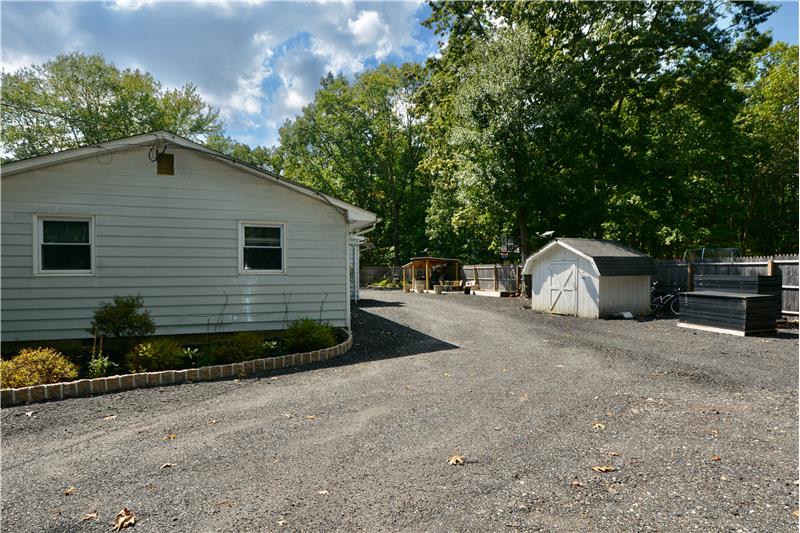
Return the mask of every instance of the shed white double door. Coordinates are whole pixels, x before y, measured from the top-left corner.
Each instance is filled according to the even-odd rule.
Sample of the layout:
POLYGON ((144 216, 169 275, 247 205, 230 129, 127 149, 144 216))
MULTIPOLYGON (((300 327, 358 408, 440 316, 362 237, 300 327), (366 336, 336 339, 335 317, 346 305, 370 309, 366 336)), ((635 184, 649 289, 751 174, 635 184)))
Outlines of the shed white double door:
POLYGON ((557 314, 570 315, 577 315, 577 263, 574 261, 554 261, 549 263, 549 279, 550 305, 549 312, 557 314))

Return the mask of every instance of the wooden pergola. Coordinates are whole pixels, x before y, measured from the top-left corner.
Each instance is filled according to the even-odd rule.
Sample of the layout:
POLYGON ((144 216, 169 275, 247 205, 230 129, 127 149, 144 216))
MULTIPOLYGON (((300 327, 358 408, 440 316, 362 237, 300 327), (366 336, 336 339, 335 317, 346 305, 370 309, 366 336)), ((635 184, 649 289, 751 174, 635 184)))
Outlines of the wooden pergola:
POLYGON ((413 257, 410 262, 402 266, 403 284, 406 285, 406 269, 410 269, 412 284, 416 277, 416 269, 424 269, 425 275, 425 286, 424 290, 431 290, 430 283, 431 268, 441 265, 454 264, 455 276, 455 282, 459 281, 460 262, 458 259, 431 257, 413 257))

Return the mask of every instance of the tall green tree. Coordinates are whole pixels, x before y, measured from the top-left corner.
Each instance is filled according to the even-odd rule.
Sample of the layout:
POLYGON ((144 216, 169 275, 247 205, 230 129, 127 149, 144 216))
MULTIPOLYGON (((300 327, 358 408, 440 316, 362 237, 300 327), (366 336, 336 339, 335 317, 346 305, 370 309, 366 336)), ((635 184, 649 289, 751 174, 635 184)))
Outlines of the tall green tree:
POLYGON ((455 233, 465 236, 455 243, 462 246, 476 238, 491 237, 481 243, 489 260, 501 234, 516 234, 523 256, 537 243, 536 232, 553 229, 560 235, 618 238, 658 255, 673 253, 692 243, 729 242, 736 233, 729 231, 734 210, 724 182, 742 169, 734 157, 738 148, 734 121, 745 97, 735 86, 736 76, 770 40, 756 28, 774 9, 761 4, 709 2, 433 2, 429 25, 446 39, 440 58, 429 61, 426 83, 418 95, 419 110, 427 117, 425 135, 429 151, 421 166, 436 183, 428 219, 433 243, 447 246, 444 236, 455 233))
POLYGON ((105 60, 102 56, 71 53, 45 63, 2 75, 2 103, 0 118, 3 125, 3 148, 14 159, 20 159, 161 129, 191 138, 200 138, 223 130, 217 111, 203 101, 191 82, 177 89, 167 89, 148 73, 130 69, 122 70, 105 60))
POLYGON ((751 69, 742 75, 741 88, 746 96, 745 104, 737 117, 736 124, 742 140, 740 155, 745 171, 736 182, 731 183, 731 191, 740 207, 737 240, 746 251, 758 254, 769 254, 777 252, 796 252, 798 239, 798 112, 797 84, 800 76, 798 72, 798 47, 778 43, 754 58, 751 69))
POLYGON ((412 64, 400 66, 383 65, 358 75, 352 82, 342 76, 329 75, 322 79, 321 86, 314 99, 296 119, 287 122, 280 130, 280 147, 278 151, 281 166, 286 176, 374 211, 382 220, 372 237, 377 249, 366 253, 364 261, 379 264, 400 264, 411 255, 419 254, 425 247, 424 217, 431 187, 419 177, 416 169, 424 153, 419 134, 419 122, 413 115, 413 96, 421 80, 421 66, 412 64))

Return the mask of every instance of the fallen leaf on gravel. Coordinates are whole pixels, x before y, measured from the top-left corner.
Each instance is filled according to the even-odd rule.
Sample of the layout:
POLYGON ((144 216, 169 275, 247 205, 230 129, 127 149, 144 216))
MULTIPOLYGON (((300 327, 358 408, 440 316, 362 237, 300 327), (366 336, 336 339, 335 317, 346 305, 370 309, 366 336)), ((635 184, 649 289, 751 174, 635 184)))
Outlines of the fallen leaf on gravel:
POLYGON ((607 456, 614 457, 620 456, 620 453, 615 451, 609 451, 607 456))
POLYGON ((601 466, 596 466, 592 467, 592 470, 597 472, 604 473, 613 472, 617 470, 615 467, 606 465, 599 465, 601 466))
POLYGON ((165 463, 161 465, 160 469, 164 469, 169 468, 175 466, 175 464, 173 463, 165 463))
POLYGON ((319 490, 318 493, 320 495, 328 495, 329 493, 329 491, 327 490, 319 490))
POLYGON ((110 421, 115 419, 116 417, 116 415, 108 415, 102 419, 105 421, 110 421))
POLYGON ((448 464, 451 465, 463 465, 465 461, 464 460, 463 456, 456 455, 452 456, 448 459, 448 464))
POLYGON ((658 379, 664 376, 663 375, 662 373, 652 373, 650 376, 651 379, 658 379))
POLYGON ((793 516, 797 518, 800 518, 800 510, 794 510, 792 513, 793 516))
POLYGON ((223 507, 232 507, 234 502, 230 500, 224 499, 215 503, 216 506, 223 507))
POLYGON ((316 416, 314 415, 307 415, 306 418, 308 420, 316 420, 316 416))
POLYGON ((72 486, 71 486, 64 490, 64 494, 68 496, 73 494, 77 491, 76 487, 72 486))
POLYGON ((443 377, 450 377, 450 375, 451 374, 447 373, 442 374, 445 376, 443 377))
POLYGON ((528 395, 527 393, 523 393, 519 398, 520 399, 518 400, 523 402, 528 400, 528 395))
POLYGON ((287 524, 287 521, 285 520, 281 520, 277 521, 277 523, 278 525, 283 526, 287 524))
POLYGON ((715 455, 708 458, 712 461, 720 461, 721 459, 721 457, 717 455, 715 455))
POLYGON ((207 426, 209 426, 209 427, 214 425, 218 422, 216 421, 218 420, 212 419, 207 422, 207 426))
POLYGON ((31 417, 35 418, 36 411, 31 411, 33 410, 25 412, 25 414, 27 417, 31 417))
POLYGON ((113 531, 119 531, 124 528, 135 525, 136 520, 135 515, 126 507, 125 507, 116 514, 113 531))
POLYGON ((612 411, 608 411, 606 414, 607 417, 612 417, 614 416, 612 411))
POLYGON ((294 415, 291 413, 283 413, 283 416, 288 419, 292 418, 294 415))
POLYGON ((603 430, 606 428, 605 424, 599 423, 601 422, 595 422, 592 424, 592 428, 595 430, 603 430))
POLYGON ((497 427, 494 427, 495 432, 496 431, 499 431, 501 429, 498 425, 497 427))
POLYGON ((173 440, 177 438, 177 436, 175 433, 171 433, 167 435, 162 439, 165 441, 169 440, 173 440))
POLYGON ((84 514, 82 518, 80 519, 83 521, 94 520, 92 519, 96 520, 98 515, 97 511, 96 510, 89 513, 84 514))
POLYGON ((585 486, 583 484, 578 478, 574 478, 571 483, 571 487, 574 489, 585 486))

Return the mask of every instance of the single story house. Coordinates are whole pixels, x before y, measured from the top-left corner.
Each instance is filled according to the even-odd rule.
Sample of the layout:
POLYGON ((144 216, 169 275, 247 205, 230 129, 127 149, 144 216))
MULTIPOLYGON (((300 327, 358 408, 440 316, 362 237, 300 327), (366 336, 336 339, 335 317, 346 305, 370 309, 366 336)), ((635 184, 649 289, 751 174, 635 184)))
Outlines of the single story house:
POLYGON ((615 241, 572 238, 558 238, 545 245, 527 260, 522 273, 531 276, 531 288, 532 310, 590 318, 604 317, 627 311, 636 315, 649 314, 650 294, 650 277, 656 274, 656 266, 652 258, 615 241))
POLYGON ((354 236, 371 230, 378 220, 375 214, 163 130, 5 164, 2 168, 2 337, 4 341, 86 338, 94 309, 117 296, 140 294, 157 325, 157 334, 182 334, 227 331, 284 329, 291 321, 304 317, 325 321, 337 327, 349 327, 351 286, 358 281, 357 271, 351 272, 354 236))

